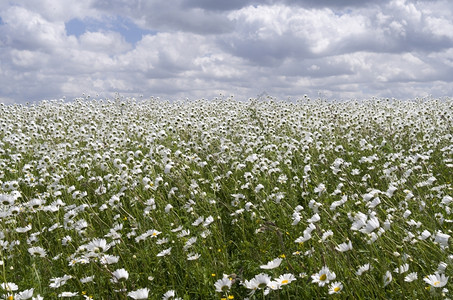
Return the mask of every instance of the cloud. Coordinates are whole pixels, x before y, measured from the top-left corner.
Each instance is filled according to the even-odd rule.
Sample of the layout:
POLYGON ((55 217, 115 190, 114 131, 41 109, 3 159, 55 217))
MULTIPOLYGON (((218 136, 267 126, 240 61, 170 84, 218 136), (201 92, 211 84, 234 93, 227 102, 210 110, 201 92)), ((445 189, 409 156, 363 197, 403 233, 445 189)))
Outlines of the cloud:
POLYGON ((20 8, 39 14, 42 18, 50 22, 64 22, 74 18, 79 18, 90 17, 94 18, 99 15, 98 12, 91 7, 94 0, 80 0, 76 1, 68 0, 61 0, 57 1, 49 0, 39 0, 35 1, 21 0, 16 0, 13 5, 11 1, 3 1, 0 4, 0 11, 4 12, 9 9, 20 8))
POLYGON ((177 0, 173 1, 105 0, 59 1, 41 0, 37 1, 17 1, 14 5, 4 2, 0 3, 0 100, 5 101, 22 101, 67 96, 71 98, 85 93, 106 95, 120 92, 126 95, 144 94, 171 98, 215 97, 220 93, 233 94, 242 98, 254 97, 264 91, 282 98, 321 93, 326 96, 338 98, 379 96, 408 98, 431 93, 441 96, 453 93, 453 23, 451 2, 445 0, 429 1, 396 0, 382 1, 291 1, 235 1, 177 0))
POLYGON ((182 0, 166 1, 124 1, 116 0, 114 1, 99 1, 94 4, 95 9, 111 14, 121 14, 135 20, 143 29, 171 31, 180 31, 201 34, 221 34, 233 30, 233 25, 226 16, 219 12, 205 10, 197 7, 189 7, 183 6, 182 0))
MULTIPOLYGON (((312 8, 327 8, 325 7, 336 9, 354 8, 358 8, 377 4, 376 1, 370 0, 345 0, 341 1, 323 0, 286 0, 284 1, 270 1, 273 3, 283 3, 289 6, 296 6, 312 8)), ((378 3, 381 5, 389 1, 387 0, 382 0, 378 3)))
POLYGON ((187 8, 199 8, 204 10, 213 11, 228 11, 240 9, 244 7, 253 4, 255 4, 259 1, 241 0, 232 0, 228 1, 218 0, 184 0, 181 6, 187 8))
MULTIPOLYGON (((183 7, 196 8, 200 8, 205 10, 220 11, 228 11, 237 10, 248 6, 271 5, 282 5, 291 7, 314 8, 325 8, 344 9, 362 7, 372 5, 376 3, 376 1, 368 0, 345 0, 341 1, 323 0, 260 0, 233 0, 229 1, 217 0, 184 0, 182 4, 183 7)), ((381 4, 389 0, 381 0, 381 4)))
POLYGON ((260 63, 271 58, 281 60, 287 57, 293 57, 306 58, 330 55, 338 49, 338 44, 352 37, 359 37, 365 34, 368 26, 366 17, 358 15, 336 15, 331 9, 308 9, 278 5, 272 6, 250 6, 230 13, 229 18, 236 21, 236 31, 222 39, 226 50, 260 63))
POLYGON ((38 49, 47 49, 61 46, 59 43, 65 36, 64 24, 60 23, 53 23, 46 20, 39 14, 17 6, 7 9, 6 11, 2 16, 3 24, 0 28, 0 33, 5 44, 12 48, 33 50, 38 49))

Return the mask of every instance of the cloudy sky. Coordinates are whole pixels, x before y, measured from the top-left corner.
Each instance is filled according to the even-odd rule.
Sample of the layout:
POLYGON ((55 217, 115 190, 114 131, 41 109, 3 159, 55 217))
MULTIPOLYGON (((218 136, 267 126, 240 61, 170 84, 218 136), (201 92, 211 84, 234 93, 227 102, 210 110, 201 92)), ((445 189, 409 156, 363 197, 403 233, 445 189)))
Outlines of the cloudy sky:
POLYGON ((279 98, 298 98, 306 94, 312 97, 322 96, 331 99, 369 98, 374 96, 404 99, 430 95, 435 97, 453 96, 453 2, 449 0, 261 0, 57 0, 0 0, 0 102, 7 103, 78 97, 84 93, 96 97, 110 97, 116 92, 126 96, 158 96, 165 99, 198 98, 212 99, 220 94, 244 98, 255 97, 264 92, 279 98))

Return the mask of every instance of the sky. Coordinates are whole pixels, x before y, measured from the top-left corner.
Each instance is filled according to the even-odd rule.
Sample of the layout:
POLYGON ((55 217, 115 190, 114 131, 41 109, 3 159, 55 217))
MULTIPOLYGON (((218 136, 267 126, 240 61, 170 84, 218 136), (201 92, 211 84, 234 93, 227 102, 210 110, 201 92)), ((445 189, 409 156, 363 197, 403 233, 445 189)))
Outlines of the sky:
POLYGON ((237 99, 246 99, 266 94, 282 99, 296 99, 305 96, 333 99, 367 99, 372 97, 406 99, 418 97, 441 97, 453 95, 453 1, 447 0, 260 0, 77 0, 0 0, 0 103, 23 103, 48 99, 73 98, 89 95, 93 98, 111 97, 117 93, 126 97, 158 97, 169 100, 211 98, 232 95, 237 99))

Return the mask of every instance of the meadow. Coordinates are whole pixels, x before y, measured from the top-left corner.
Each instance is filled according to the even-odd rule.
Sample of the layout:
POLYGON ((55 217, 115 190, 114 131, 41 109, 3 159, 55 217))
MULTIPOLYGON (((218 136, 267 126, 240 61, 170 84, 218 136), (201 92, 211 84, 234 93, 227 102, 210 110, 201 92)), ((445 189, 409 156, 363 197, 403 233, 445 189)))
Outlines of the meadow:
POLYGON ((0 297, 7 299, 352 299, 447 299, 451 297, 453 268, 451 247, 453 192, 453 99, 422 98, 410 100, 380 99, 333 101, 303 97, 296 101, 281 101, 271 97, 238 101, 232 97, 169 102, 157 98, 139 99, 131 98, 93 99, 88 96, 71 101, 55 100, 29 104, 0 105, 0 297))

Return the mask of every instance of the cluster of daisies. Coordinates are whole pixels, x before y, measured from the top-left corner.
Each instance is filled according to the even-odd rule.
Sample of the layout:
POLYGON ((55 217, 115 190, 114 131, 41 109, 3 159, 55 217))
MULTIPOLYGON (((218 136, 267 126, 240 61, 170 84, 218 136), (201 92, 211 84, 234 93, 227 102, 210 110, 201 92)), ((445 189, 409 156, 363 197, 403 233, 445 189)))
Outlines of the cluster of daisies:
POLYGON ((319 298, 337 294, 347 298, 387 297, 404 298, 450 297, 452 213, 453 209, 453 101, 449 99, 418 99, 407 101, 384 99, 329 101, 304 97, 296 101, 279 101, 271 97, 238 101, 232 97, 209 100, 164 101, 157 98, 141 99, 118 97, 110 99, 92 99, 88 96, 71 101, 55 100, 29 104, 0 105, 0 270, 1 276, 0 297, 7 299, 103 298, 158 299, 204 299, 319 298))

